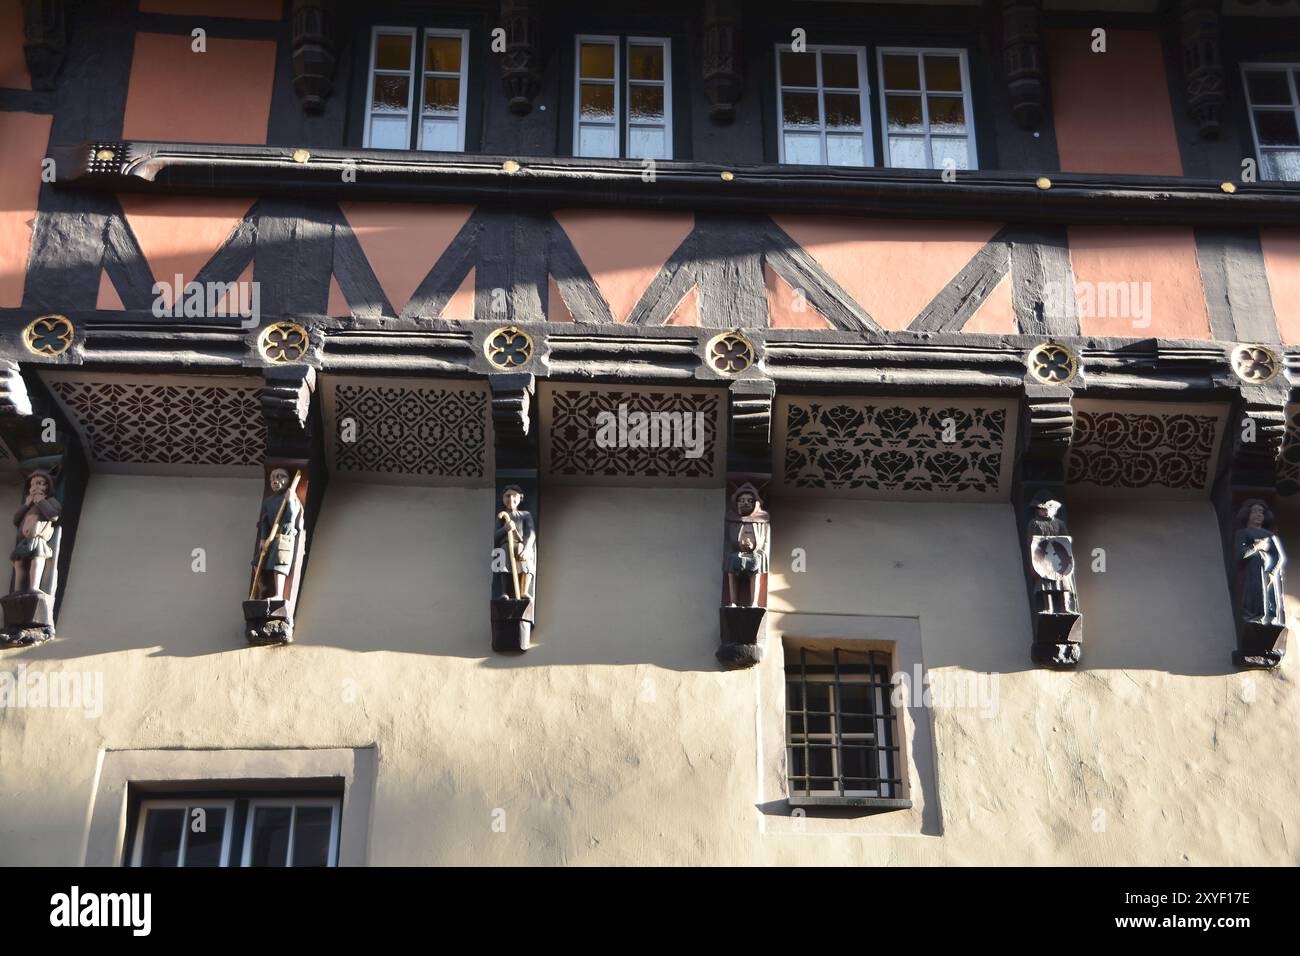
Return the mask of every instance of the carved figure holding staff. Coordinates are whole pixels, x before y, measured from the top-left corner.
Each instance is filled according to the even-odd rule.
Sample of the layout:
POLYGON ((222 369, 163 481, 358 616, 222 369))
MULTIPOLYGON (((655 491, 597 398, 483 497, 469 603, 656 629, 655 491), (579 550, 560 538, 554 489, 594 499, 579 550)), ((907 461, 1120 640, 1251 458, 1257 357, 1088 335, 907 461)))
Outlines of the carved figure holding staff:
POLYGON ((287 577, 293 569, 297 548, 297 539, 303 527, 303 508, 296 495, 301 473, 296 473, 291 482, 287 469, 278 466, 270 473, 269 482, 273 493, 263 501, 258 524, 258 550, 253 562, 255 570, 250 599, 284 600, 287 577))
POLYGON ((518 485, 509 485, 502 491, 503 510, 496 515, 498 523, 494 537, 495 547, 506 554, 507 560, 505 569, 499 567, 494 576, 493 598, 531 599, 533 595, 533 584, 536 571, 536 530, 534 520, 530 512, 521 509, 523 491, 518 485))

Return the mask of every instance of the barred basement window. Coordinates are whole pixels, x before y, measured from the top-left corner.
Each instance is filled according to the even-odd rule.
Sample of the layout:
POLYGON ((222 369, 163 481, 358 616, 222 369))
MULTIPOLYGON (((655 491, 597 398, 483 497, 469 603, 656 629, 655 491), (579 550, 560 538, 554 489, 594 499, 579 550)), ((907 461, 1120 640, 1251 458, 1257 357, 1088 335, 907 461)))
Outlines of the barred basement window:
POLYGON ((337 866, 342 802, 338 797, 300 797, 284 798, 237 797, 158 799, 143 800, 138 810, 134 839, 129 858, 134 867, 226 867, 233 866, 312 867, 337 866))
POLYGON ((464 151, 468 49, 468 31, 405 27, 375 27, 372 34, 363 146, 371 148, 457 152, 464 151))
POLYGON ((1300 64, 1243 64, 1243 74, 1253 135, 1258 157, 1261 179, 1300 181, 1300 64))
POLYGON ((870 804, 873 799, 896 800, 904 795, 897 718, 890 700, 891 655, 883 651, 850 650, 842 647, 823 649, 796 646, 787 648, 786 683, 786 734, 790 804, 870 804))
POLYGON ((888 48, 879 50, 884 138, 884 157, 887 167, 944 169, 945 161, 952 160, 952 168, 964 170, 977 168, 973 137, 973 127, 969 76, 965 50, 947 49, 888 48))

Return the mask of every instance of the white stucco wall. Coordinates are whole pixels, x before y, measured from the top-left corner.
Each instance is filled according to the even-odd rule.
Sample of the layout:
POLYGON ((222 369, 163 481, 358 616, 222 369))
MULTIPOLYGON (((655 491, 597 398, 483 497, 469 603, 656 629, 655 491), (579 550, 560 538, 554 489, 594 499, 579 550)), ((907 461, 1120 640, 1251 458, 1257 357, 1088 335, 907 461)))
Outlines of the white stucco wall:
POLYGON ((106 698, 101 716, 48 708, 0 709, 0 863, 82 863, 101 749, 377 748, 378 766, 365 859, 374 864, 571 863, 1280 863, 1300 861, 1300 752, 1294 651, 1277 674, 1235 672, 1229 659, 1233 638, 1213 515, 1207 503, 1071 506, 1078 555, 1106 548, 1106 574, 1080 574, 1087 623, 1084 667, 1075 673, 1049 673, 1028 663, 1029 621, 1009 506, 776 502, 771 606, 782 613, 916 618, 925 665, 939 673, 996 672, 996 709, 932 708, 932 768, 942 813, 940 836, 875 816, 791 829, 761 806, 759 696, 780 687, 780 646, 757 670, 728 672, 716 665, 721 490, 548 489, 542 507, 537 645, 521 658, 490 654, 487 604, 492 492, 331 483, 313 544, 293 648, 246 648, 239 622, 260 487, 256 481, 95 476, 90 483, 56 642, 38 648, 0 651, 0 667, 102 672, 106 698), (789 573, 790 550, 806 549, 807 572, 789 573), (206 548, 206 573, 190 570, 194 547, 206 548), (505 833, 493 831, 495 809, 505 810, 505 833))

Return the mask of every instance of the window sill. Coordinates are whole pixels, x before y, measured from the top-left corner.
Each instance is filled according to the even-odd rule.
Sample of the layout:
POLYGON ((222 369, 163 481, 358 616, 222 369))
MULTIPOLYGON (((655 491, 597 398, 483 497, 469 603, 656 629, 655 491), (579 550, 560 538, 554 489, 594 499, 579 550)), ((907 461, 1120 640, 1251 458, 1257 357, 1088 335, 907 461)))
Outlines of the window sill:
POLYGON ((801 807, 854 808, 880 812, 911 809, 914 803, 909 799, 844 796, 790 796, 787 801, 791 807, 801 807))

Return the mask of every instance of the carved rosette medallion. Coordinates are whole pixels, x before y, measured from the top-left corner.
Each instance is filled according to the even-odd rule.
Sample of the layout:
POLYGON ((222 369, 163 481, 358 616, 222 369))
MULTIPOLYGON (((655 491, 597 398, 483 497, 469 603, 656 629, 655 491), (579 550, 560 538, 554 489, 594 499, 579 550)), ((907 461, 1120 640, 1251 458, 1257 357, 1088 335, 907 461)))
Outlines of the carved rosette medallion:
POLYGON ((1236 347, 1231 354, 1231 365, 1234 372, 1243 382, 1253 385, 1263 384, 1273 379, 1282 369, 1281 359, 1274 351, 1264 346, 1243 344, 1236 347))
POLYGON ((1069 382, 1077 375, 1079 368, 1079 358, 1073 350, 1063 344, 1051 342, 1045 342, 1035 347, 1029 354, 1027 361, 1028 370, 1035 380, 1046 384, 1059 385, 1069 382))
POLYGON ((277 365, 295 363, 302 359, 309 347, 309 337, 305 328, 297 323, 289 322, 277 322, 264 329, 258 339, 258 352, 269 362, 277 365))
POLYGON ((70 348, 75 336, 75 329, 72 322, 64 316, 55 314, 38 317, 23 330, 23 343, 29 351, 37 355, 56 356, 63 354, 70 348))
POLYGON ((484 353, 488 360, 494 367, 505 370, 514 369, 524 365, 532 358, 534 351, 534 343, 530 336, 522 330, 512 325, 498 329, 489 334, 484 345, 484 353))
POLYGON ((706 344, 706 360, 712 369, 724 375, 737 375, 754 365, 756 355, 754 347, 751 342, 738 332, 730 331, 714 337, 706 344))

